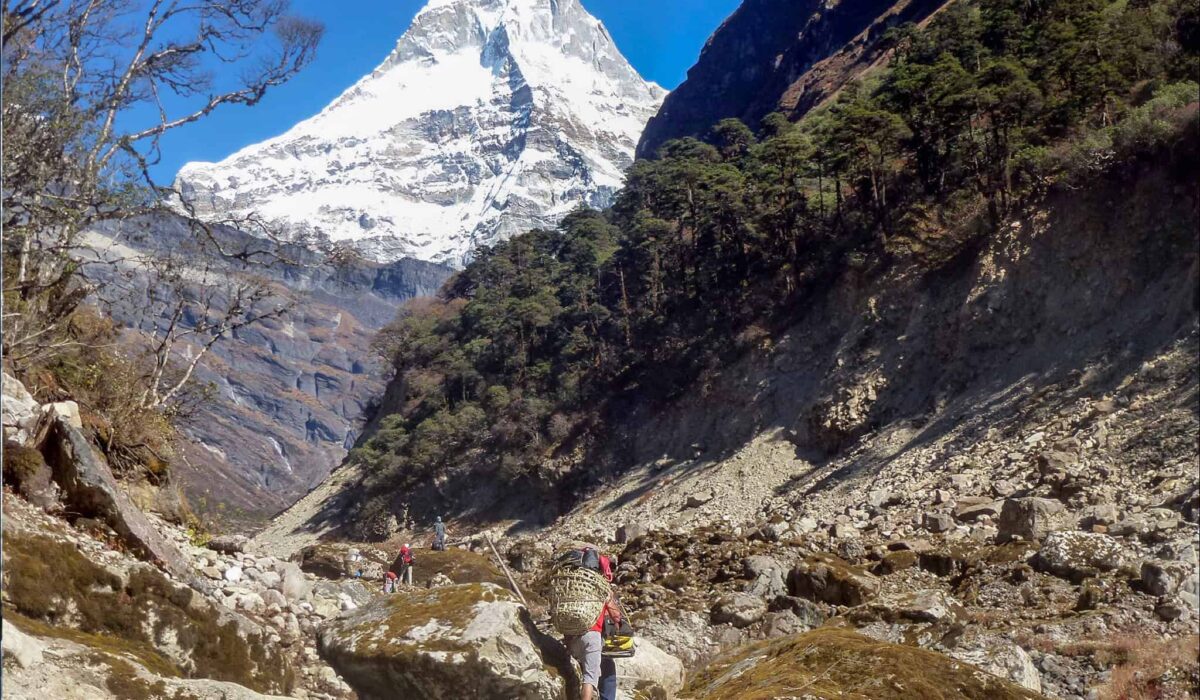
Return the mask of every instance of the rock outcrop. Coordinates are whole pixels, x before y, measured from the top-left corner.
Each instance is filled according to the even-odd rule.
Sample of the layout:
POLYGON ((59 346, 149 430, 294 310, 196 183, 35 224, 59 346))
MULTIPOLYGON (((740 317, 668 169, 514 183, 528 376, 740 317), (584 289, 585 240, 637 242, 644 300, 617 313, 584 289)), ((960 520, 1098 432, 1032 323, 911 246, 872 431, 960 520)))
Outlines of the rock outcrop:
POLYGON ((565 696, 565 681, 540 648, 541 639, 523 606, 507 591, 491 584, 463 584, 385 596, 324 625, 320 631, 320 652, 364 700, 381 700, 399 697, 415 697, 446 700, 468 697, 499 697, 529 700, 559 700, 565 696))
POLYGON ((55 480, 62 489, 68 506, 79 515, 102 519, 130 546, 180 579, 188 580, 195 576, 176 547, 162 537, 119 486, 108 466, 82 433, 66 418, 54 415, 41 449, 47 463, 53 471, 55 480))

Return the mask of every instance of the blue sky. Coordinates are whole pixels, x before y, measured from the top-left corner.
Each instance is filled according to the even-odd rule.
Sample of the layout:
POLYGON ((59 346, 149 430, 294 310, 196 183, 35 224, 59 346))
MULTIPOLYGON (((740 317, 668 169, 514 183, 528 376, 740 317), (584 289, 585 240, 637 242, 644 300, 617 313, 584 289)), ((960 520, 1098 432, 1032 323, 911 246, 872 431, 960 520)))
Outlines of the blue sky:
MULTIPOLYGON (((277 89, 253 108, 234 106, 216 112, 208 118, 168 134, 162 141, 162 160, 151 172, 160 183, 169 183, 183 163, 195 160, 217 161, 247 145, 278 135, 295 123, 314 114, 384 59, 425 0, 292 0, 294 12, 323 21, 327 29, 316 60, 289 83, 277 89)), ((681 82, 713 30, 739 5, 741 0, 582 0, 585 7, 605 24, 622 52, 643 76, 669 89, 681 82)))

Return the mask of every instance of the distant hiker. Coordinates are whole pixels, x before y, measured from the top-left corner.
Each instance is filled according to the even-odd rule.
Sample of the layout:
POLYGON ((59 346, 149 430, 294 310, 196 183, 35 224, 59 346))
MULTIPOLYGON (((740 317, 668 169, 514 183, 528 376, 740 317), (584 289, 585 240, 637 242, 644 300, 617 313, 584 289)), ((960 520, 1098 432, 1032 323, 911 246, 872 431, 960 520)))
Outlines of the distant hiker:
POLYGON ((402 547, 394 566, 399 565, 397 573, 399 581, 400 582, 412 587, 414 557, 410 546, 407 542, 402 547))
POLYGON ((632 634, 621 606, 612 589, 613 563, 610 557, 600 554, 595 548, 585 547, 564 554, 556 559, 556 568, 550 583, 551 622, 564 637, 564 644, 580 666, 582 678, 582 700, 615 700, 617 688, 615 658, 633 656, 632 634))
POLYGON ((387 571, 385 574, 384 589, 384 594, 391 594, 397 592, 397 583, 398 579, 397 574, 392 571, 387 571))
POLYGON ((348 569, 351 571, 354 578, 362 578, 364 572, 363 569, 364 556, 356 549, 351 549, 348 556, 348 569))
POLYGON ((446 547, 446 529, 441 517, 437 516, 435 524, 435 536, 432 548, 435 551, 444 551, 446 547))

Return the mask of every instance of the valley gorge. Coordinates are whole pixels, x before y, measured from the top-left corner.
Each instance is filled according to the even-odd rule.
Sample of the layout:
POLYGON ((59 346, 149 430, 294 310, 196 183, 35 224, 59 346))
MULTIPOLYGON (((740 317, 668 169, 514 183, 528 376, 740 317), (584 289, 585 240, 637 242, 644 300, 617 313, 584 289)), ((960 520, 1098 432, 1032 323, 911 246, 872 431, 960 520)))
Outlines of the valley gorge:
MULTIPOLYGON (((562 553, 594 547, 611 558, 611 586, 633 626, 634 654, 613 659, 619 700, 1200 699, 1200 96, 1197 10, 1185 1, 803 2, 744 0, 712 34, 682 83, 669 94, 641 76, 579 0, 428 0, 385 61, 316 116, 218 163, 188 164, 166 209, 102 220, 82 233, 75 261, 87 276, 60 360, 4 359, 3 698, 341 700, 508 698, 578 700, 583 678, 562 637, 562 553), (172 382, 202 352, 177 410, 130 408, 116 400, 152 368, 154 340, 183 328, 164 375, 172 382), (230 332, 208 346, 203 330, 227 308, 240 309, 230 332), (158 420, 171 424, 172 450, 160 450, 158 420), (412 583, 404 582, 402 546, 413 548, 412 583), (448 548, 435 548, 435 521, 447 528, 448 548)), ((15 252, 6 235, 5 314, 26 314, 29 289, 11 281, 15 252)))

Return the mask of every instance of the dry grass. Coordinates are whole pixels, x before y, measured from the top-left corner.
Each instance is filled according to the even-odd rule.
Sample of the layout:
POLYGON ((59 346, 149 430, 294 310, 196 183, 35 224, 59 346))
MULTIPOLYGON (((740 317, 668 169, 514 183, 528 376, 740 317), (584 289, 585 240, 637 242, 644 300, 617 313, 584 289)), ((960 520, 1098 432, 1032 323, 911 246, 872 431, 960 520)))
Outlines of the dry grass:
POLYGON ((1184 637, 1154 640, 1127 638, 1119 640, 1112 651, 1118 653, 1114 658, 1123 658, 1113 669, 1109 682, 1099 689, 1099 700, 1162 700, 1200 697, 1200 635, 1191 635, 1184 637))

